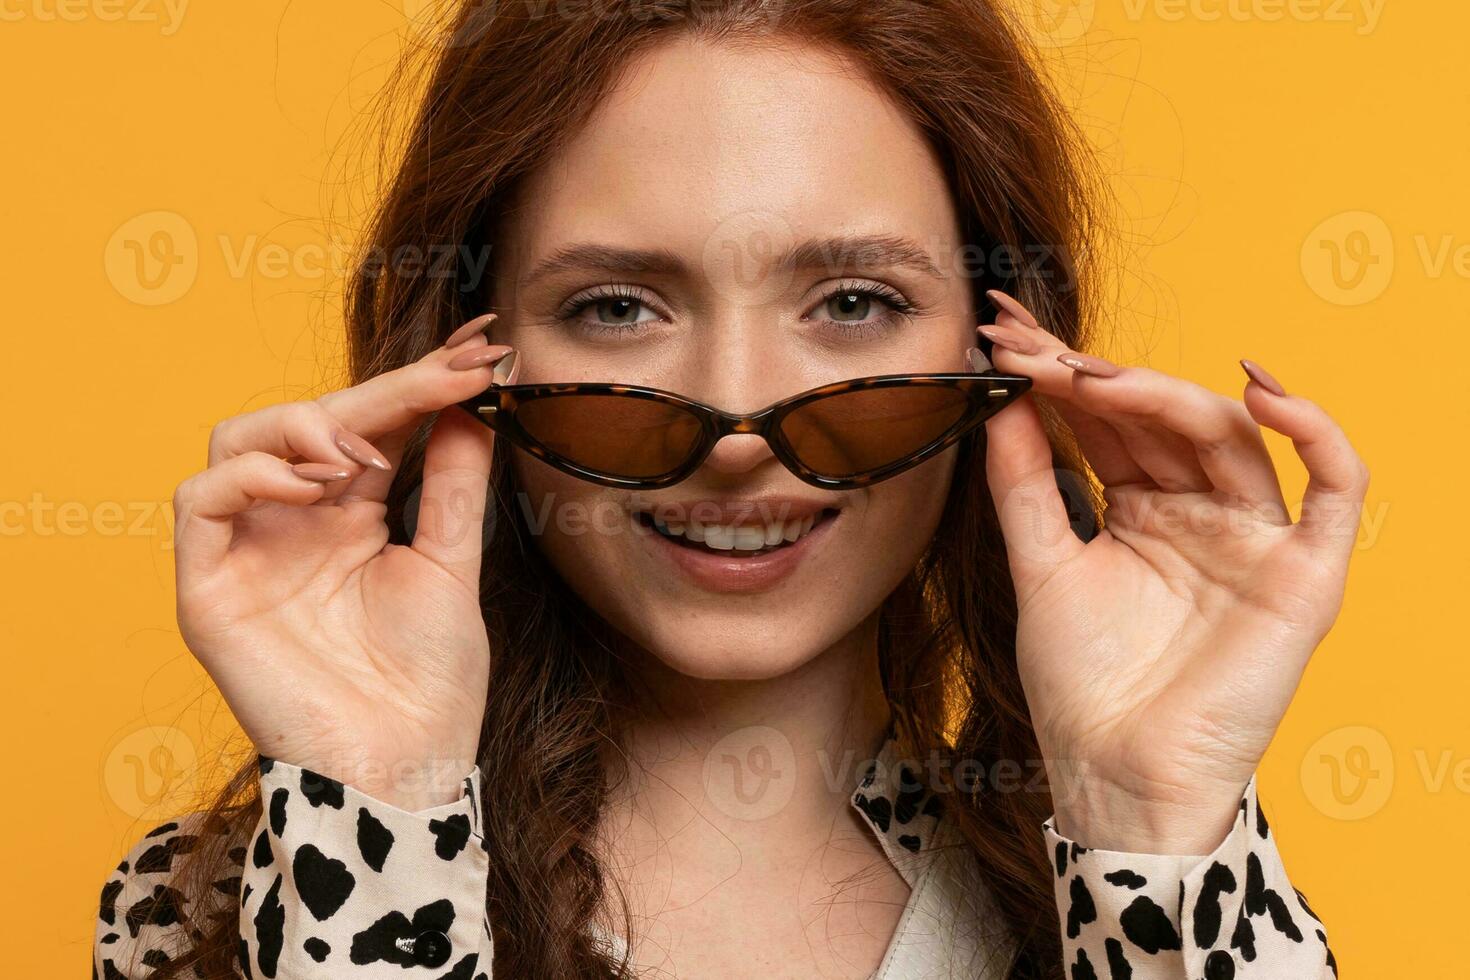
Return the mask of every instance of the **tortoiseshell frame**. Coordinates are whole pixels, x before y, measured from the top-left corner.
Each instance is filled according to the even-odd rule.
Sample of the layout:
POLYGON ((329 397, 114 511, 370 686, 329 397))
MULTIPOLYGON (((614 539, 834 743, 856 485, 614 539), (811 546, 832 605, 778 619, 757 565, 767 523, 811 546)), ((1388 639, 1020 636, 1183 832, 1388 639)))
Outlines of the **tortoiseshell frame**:
POLYGON ((783 399, 749 415, 734 415, 668 391, 634 385, 598 383, 523 384, 493 387, 459 405, 524 451, 562 471, 593 483, 627 489, 656 489, 676 484, 694 473, 723 436, 734 434, 754 434, 764 437, 777 459, 805 483, 828 489, 846 490, 869 486, 907 470, 949 447, 1031 387, 1031 378, 987 371, 976 373, 907 374, 875 376, 827 384, 783 399), (823 398, 860 389, 913 385, 949 386, 963 391, 968 397, 967 413, 940 438, 899 460, 869 472, 841 477, 825 476, 807 467, 790 447, 781 431, 780 424, 791 411, 823 398), (683 409, 700 421, 701 432, 684 463, 668 472, 650 477, 624 477, 590 470, 546 448, 521 427, 515 416, 521 402, 567 394, 613 395, 664 402, 683 409))

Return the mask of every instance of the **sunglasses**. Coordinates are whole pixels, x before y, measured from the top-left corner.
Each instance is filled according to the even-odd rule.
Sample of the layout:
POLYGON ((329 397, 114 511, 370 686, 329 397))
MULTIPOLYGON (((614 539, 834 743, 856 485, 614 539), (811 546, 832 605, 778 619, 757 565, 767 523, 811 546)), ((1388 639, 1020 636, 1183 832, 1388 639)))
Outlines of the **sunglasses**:
POLYGON ((951 446, 1030 388, 1030 378, 988 372, 884 375, 827 384, 784 399, 749 415, 732 414, 668 391, 631 385, 602 383, 526 384, 494 386, 460 405, 514 445, 563 472, 594 483, 621 488, 652 489, 675 485, 695 472, 723 436, 752 433, 765 439, 775 457, 801 480, 818 487, 843 490, 869 486, 903 472, 951 446))

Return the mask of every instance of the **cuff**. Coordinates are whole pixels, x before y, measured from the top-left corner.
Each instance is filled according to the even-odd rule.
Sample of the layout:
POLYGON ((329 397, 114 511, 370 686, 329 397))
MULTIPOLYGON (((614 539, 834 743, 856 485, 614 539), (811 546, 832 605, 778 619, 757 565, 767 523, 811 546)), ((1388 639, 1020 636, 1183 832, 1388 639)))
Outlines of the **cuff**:
POLYGON ((260 757, 262 814, 245 861, 240 902, 241 957, 251 977, 413 980, 413 976, 474 975, 481 956, 488 971, 489 941, 484 912, 489 860, 483 843, 479 768, 464 778, 462 795, 457 801, 417 812, 403 810, 308 769, 260 757))
POLYGON ((1247 785, 1230 832, 1210 854, 1190 856, 1130 853, 1087 848, 1055 832, 1054 816, 1042 825, 1056 875, 1054 884, 1069 975, 1130 976, 1137 980, 1160 980, 1291 977, 1306 980, 1336 976, 1323 928, 1288 879, 1256 794, 1255 774, 1247 785))

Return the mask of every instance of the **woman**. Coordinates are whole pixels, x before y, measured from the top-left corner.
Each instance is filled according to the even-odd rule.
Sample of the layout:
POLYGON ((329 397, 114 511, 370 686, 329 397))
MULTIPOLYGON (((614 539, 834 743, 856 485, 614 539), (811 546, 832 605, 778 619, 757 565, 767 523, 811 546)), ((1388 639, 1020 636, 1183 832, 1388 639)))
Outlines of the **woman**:
POLYGON ((1367 473, 1335 423, 1249 362, 1243 402, 1085 354, 1091 189, 1071 130, 1004 15, 987 0, 664 1, 571 9, 532 4, 468 5, 446 37, 399 170, 377 220, 348 302, 355 387, 224 421, 211 436, 208 466, 178 489, 180 628, 260 753, 207 811, 155 829, 124 860, 103 891, 95 967, 105 977, 599 977, 603 976, 1317 978, 1336 974, 1321 925, 1289 882, 1255 795, 1254 771, 1310 657, 1337 613, 1367 473), (1290 436, 1311 477, 1299 523, 1288 519, 1259 425, 1290 436), (1085 462, 1105 489, 1070 519, 1058 480, 1085 462), (390 257, 448 246, 460 256, 449 277, 390 257), (885 374, 919 380, 837 385, 885 374))

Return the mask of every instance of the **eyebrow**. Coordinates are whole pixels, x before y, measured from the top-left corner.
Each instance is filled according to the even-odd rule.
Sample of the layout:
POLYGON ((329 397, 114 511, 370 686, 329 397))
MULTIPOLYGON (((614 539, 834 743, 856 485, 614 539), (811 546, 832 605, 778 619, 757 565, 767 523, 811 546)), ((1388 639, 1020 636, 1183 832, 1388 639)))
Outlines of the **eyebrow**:
MULTIPOLYGON (((936 278, 942 278, 942 273, 919 244, 905 237, 889 235, 845 235, 808 239, 795 245, 779 257, 776 267, 781 272, 818 269, 836 273, 857 268, 900 267, 936 278)), ((689 266, 675 253, 665 249, 633 249, 594 243, 576 243, 558 249, 536 265, 524 279, 526 283, 566 272, 595 270, 615 274, 677 276, 688 276, 689 266)))

